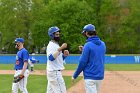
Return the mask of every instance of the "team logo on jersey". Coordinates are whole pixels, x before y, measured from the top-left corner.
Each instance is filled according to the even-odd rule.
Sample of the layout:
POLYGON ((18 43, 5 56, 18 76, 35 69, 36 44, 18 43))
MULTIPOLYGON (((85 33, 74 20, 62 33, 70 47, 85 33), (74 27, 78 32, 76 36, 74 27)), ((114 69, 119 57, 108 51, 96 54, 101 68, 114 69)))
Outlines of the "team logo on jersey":
POLYGON ((16 65, 19 65, 19 60, 17 59, 19 59, 17 55, 16 56, 16 65))
POLYGON ((19 65, 19 60, 16 60, 16 65, 19 65))

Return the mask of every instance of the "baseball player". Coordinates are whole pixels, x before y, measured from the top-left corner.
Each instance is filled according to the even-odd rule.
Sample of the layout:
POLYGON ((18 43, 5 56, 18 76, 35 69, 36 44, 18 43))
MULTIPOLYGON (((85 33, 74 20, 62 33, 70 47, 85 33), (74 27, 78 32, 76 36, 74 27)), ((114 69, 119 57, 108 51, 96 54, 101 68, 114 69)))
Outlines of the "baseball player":
POLYGON ((19 88, 22 93, 28 93, 27 88, 26 89, 28 74, 29 76, 28 65, 29 54, 28 52, 24 47, 24 39, 22 38, 16 38, 15 41, 16 46, 15 46, 18 50, 16 57, 15 68, 14 66, 15 71, 14 80, 13 79, 12 89, 12 93, 18 93, 18 90, 19 88))
POLYGON ((69 55, 69 51, 68 50, 64 50, 64 53, 62 53, 62 50, 66 48, 67 48, 67 44, 65 43, 63 43, 60 47, 59 44, 58 44, 60 40, 60 29, 58 27, 54 26, 55 27, 50 27, 48 31, 48 35, 50 36, 51 40, 48 45, 46 50, 47 56, 47 60, 48 58, 47 63, 47 76, 48 82, 47 89, 46 93, 66 93, 66 88, 64 80, 62 76, 62 72, 64 69, 64 65, 62 65, 66 62, 64 61, 67 56, 69 55))
POLYGON ((101 84, 101 82, 104 78, 104 65, 106 49, 106 46, 104 42, 100 40, 101 39, 97 36, 97 32, 95 30, 95 26, 91 24, 86 25, 83 29, 83 30, 82 34, 87 38, 87 42, 85 44, 83 48, 81 47, 83 46, 79 46, 79 48, 82 52, 82 53, 79 60, 79 64, 72 78, 73 81, 77 78, 79 74, 83 71, 84 78, 85 84, 86 93, 99 93, 99 89, 101 84))
POLYGON ((34 71, 34 64, 39 63, 39 60, 35 59, 34 55, 35 55, 33 52, 32 57, 31 56, 28 60, 28 62, 31 68, 31 72, 34 71))

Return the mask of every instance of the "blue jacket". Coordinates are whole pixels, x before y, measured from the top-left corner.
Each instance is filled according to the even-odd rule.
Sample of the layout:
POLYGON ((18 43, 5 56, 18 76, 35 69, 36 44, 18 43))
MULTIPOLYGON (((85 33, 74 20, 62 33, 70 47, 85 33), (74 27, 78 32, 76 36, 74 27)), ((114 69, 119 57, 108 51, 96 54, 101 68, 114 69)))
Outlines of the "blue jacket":
POLYGON ((104 63, 105 59, 106 47, 104 42, 100 40, 101 39, 97 36, 93 36, 95 37, 91 37, 87 39, 87 43, 84 45, 82 53, 79 60, 79 64, 73 76, 75 78, 77 78, 79 74, 83 71, 84 79, 100 80, 104 79, 104 63))

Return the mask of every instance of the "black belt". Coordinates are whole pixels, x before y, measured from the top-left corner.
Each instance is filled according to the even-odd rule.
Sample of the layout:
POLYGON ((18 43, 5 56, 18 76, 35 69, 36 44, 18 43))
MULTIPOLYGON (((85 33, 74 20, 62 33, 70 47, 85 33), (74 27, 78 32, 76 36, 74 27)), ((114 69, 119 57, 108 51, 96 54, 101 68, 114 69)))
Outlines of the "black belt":
MULTIPOLYGON (((15 69, 16 71, 19 70, 23 70, 21 69, 15 69)), ((27 70, 27 69, 26 68, 26 70, 27 70)))
POLYGON ((19 70, 23 70, 21 69, 15 69, 16 71, 19 70))
POLYGON ((53 70, 56 71, 62 71, 60 70, 53 70))

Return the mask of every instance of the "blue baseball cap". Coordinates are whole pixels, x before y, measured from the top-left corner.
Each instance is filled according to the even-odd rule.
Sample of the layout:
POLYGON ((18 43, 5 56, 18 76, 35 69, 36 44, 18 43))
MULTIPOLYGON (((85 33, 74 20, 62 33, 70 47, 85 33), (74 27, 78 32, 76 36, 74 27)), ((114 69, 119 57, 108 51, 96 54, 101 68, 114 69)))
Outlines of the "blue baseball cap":
POLYGON ((89 25, 85 25, 82 32, 83 33, 87 31, 96 31, 95 28, 95 26, 91 24, 87 24, 89 25))
POLYGON ((15 43, 19 42, 24 43, 24 39, 22 38, 16 38, 15 41, 15 43))

